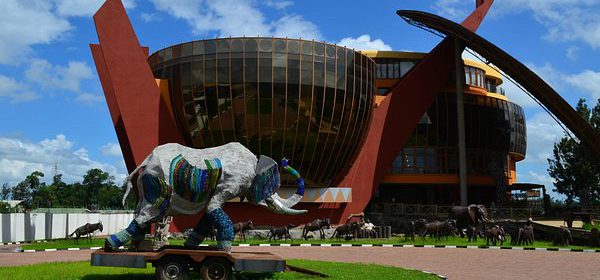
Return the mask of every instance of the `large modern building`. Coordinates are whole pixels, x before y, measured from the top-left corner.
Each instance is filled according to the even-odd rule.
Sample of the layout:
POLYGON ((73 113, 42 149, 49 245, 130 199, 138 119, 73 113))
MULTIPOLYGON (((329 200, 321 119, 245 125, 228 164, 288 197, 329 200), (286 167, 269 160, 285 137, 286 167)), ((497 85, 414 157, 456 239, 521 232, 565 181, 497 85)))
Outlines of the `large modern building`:
MULTIPOLYGON (((379 51, 358 51, 320 42, 280 38, 250 38, 246 37, 195 41, 176 45, 157 51, 148 58, 149 64, 167 99, 185 143, 196 148, 212 147, 234 141, 242 143, 257 154, 290 159, 317 196, 308 194, 305 199, 306 203, 348 202, 351 190, 339 185, 355 159, 362 143, 371 118, 372 111, 388 92, 426 54, 418 53, 379 51)), ((507 99, 502 88, 502 76, 487 65, 465 59, 465 113, 469 201, 488 204, 496 200, 497 188, 514 183, 516 162, 525 158, 525 119, 521 108, 507 99)), ((460 204, 458 173, 456 90, 450 85, 440 91, 397 157, 379 189, 377 199, 396 202, 430 204, 460 204)), ((295 190, 294 181, 289 178, 282 183, 291 191, 295 190)))
MULTIPOLYGON (((298 208, 307 209, 308 214, 287 218, 247 203, 229 202, 225 209, 234 221, 252 219, 258 224, 305 223, 315 218, 330 217, 335 223, 344 221, 349 214, 378 209, 381 203, 407 203, 453 205, 473 203, 492 204, 510 199, 510 190, 527 188, 516 184, 516 163, 525 158, 526 142, 525 116, 521 108, 507 99, 501 86, 503 79, 499 72, 485 64, 460 58, 466 45, 486 55, 533 94, 586 143, 597 143, 597 138, 564 100, 537 76, 513 58, 474 34, 493 1, 478 0, 476 10, 460 25, 417 12, 397 12, 404 17, 412 17, 409 22, 420 20, 450 35, 429 53, 357 50, 325 43, 298 39, 245 37, 191 41, 153 52, 140 45, 120 0, 108 0, 94 16, 100 44, 90 45, 128 169, 133 170, 155 146, 175 141, 198 149, 236 141, 242 143, 255 153, 269 156, 275 159, 286 157, 305 179, 307 190, 298 208)), ((286 197, 295 192, 294 179, 283 176, 280 195, 286 197)), ((184 217, 176 220, 175 226, 180 229, 191 225, 200 217, 184 217)))
MULTIPOLYGON (((524 112, 520 106, 509 101, 502 87, 503 79, 498 71, 485 64, 465 59, 464 105, 468 187, 468 202, 489 204, 498 200, 498 195, 511 195, 507 191, 516 181, 516 162, 525 159, 526 143, 526 129, 524 112)), ((377 201, 418 204, 460 205, 458 165, 458 147, 456 91, 454 83, 450 83, 439 92, 430 106, 419 122, 379 187, 379 192, 374 196, 377 201)), ((427 54, 419 53, 380 51, 362 51, 376 62, 376 84, 378 95, 375 100, 385 98, 391 88, 427 54)))
MULTIPOLYGON (((221 145, 231 142, 240 142, 256 154, 263 154, 275 159, 288 158, 303 177, 308 186, 316 188, 336 187, 356 156, 367 130, 374 105, 376 88, 375 61, 358 51, 320 42, 280 38, 247 38, 229 38, 188 42, 157 51, 147 59, 156 79, 164 82, 163 93, 171 104, 177 125, 186 145, 198 148, 203 148, 221 145)), ((295 192, 295 180, 284 180, 284 187, 287 183, 295 192)))

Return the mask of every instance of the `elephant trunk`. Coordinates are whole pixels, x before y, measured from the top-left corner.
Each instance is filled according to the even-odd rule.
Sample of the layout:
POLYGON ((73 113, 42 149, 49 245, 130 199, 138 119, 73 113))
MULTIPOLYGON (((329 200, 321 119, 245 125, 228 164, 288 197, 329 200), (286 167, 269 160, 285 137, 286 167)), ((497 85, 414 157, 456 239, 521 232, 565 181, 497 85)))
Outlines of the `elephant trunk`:
POLYGON ((284 170, 296 178, 297 189, 295 194, 286 199, 282 198, 276 193, 275 193, 265 200, 269 207, 277 213, 293 215, 302 214, 307 212, 307 210, 302 210, 290 209, 295 205, 300 202, 304 194, 304 182, 299 173, 295 169, 288 165, 288 161, 284 158, 281 162, 281 165, 284 170))

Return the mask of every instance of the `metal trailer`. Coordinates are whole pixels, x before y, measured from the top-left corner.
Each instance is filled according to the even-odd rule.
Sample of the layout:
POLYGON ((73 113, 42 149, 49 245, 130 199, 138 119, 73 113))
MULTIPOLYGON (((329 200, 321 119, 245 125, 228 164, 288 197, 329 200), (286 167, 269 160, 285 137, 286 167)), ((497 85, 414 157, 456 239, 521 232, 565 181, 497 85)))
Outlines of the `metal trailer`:
POLYGON ((156 279, 188 279, 190 270, 198 271, 202 279, 210 280, 231 279, 233 271, 265 272, 283 272, 286 268, 286 260, 269 252, 234 252, 228 253, 209 247, 188 248, 181 246, 164 246, 156 251, 144 252, 117 251, 113 252, 105 252, 102 248, 91 254, 91 266, 125 267, 132 268, 146 268, 149 262, 155 269, 156 279))

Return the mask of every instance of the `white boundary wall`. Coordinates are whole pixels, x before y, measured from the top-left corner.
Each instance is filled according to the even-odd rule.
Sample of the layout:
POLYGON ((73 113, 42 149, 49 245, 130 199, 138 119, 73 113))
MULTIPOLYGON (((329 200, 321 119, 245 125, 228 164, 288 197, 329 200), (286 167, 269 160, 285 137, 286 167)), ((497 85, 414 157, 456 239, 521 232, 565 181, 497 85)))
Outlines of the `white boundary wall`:
POLYGON ((115 233, 120 230, 126 228, 133 219, 134 214, 99 214, 95 213, 85 214, 63 214, 41 213, 24 214, 22 213, 12 213, 8 214, 0 214, 0 243, 29 241, 51 239, 65 238, 79 227, 87 223, 95 223, 102 222, 104 230, 101 232, 95 232, 94 235, 106 235, 115 233))

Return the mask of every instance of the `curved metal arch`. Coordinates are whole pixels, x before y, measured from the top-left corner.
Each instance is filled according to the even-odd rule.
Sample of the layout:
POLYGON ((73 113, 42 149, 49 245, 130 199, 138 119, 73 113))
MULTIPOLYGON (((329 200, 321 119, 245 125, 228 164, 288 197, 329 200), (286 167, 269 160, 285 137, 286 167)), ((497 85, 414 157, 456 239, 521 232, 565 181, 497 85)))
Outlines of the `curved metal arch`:
POLYGON ((536 74, 516 59, 495 45, 480 36, 460 25, 444 18, 426 12, 407 10, 398 10, 397 14, 411 24, 423 26, 460 40, 468 47, 484 57, 512 78, 528 91, 573 132, 580 141, 600 159, 600 134, 595 131, 590 124, 583 119, 578 114, 555 90, 536 74))

